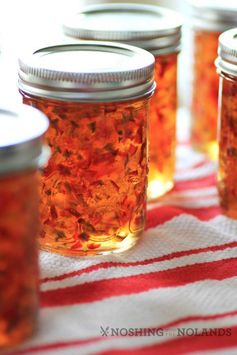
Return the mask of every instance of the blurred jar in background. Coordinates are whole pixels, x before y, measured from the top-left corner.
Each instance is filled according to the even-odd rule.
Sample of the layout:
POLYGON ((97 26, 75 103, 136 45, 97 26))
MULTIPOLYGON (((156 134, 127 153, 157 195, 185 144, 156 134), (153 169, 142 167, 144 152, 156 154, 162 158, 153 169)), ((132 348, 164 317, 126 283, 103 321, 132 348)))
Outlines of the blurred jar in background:
POLYGON ((38 221, 38 175, 37 171, 44 158, 42 151, 42 136, 48 127, 48 121, 44 115, 35 109, 22 105, 18 110, 12 110, 0 109, 0 353, 3 348, 14 346, 34 332, 37 325, 38 303, 38 253, 37 249, 38 221))
POLYGON ((237 219, 237 146, 237 28, 225 32, 220 36, 219 43, 218 57, 216 61, 217 70, 220 76, 220 86, 219 107, 220 125, 219 154, 218 189, 219 187, 220 202, 224 212, 228 216, 237 219))
MULTIPOLYGON (((180 0, 129 0, 129 3, 138 4, 149 5, 153 5, 169 7, 175 8, 180 2, 180 0)), ((128 1, 126 0, 78 0, 76 2, 78 7, 78 5, 85 7, 84 6, 99 4, 106 3, 110 4, 115 3, 123 4, 124 3, 128 3, 128 1)))
POLYGON ((157 83, 157 89, 151 101, 151 105, 149 121, 149 168, 148 191, 148 201, 155 200, 173 188, 174 182, 175 165, 176 155, 176 122, 177 100, 177 57, 180 50, 181 32, 181 28, 182 24, 179 15, 174 11, 154 6, 122 3, 124 4, 105 4, 90 6, 79 12, 74 14, 67 19, 64 24, 64 32, 69 42, 73 39, 79 40, 83 39, 104 40, 123 42, 137 46, 147 50, 155 56, 155 80, 157 83))
POLYGON ((231 0, 227 1, 221 0, 189 0, 188 2, 192 16, 191 22, 193 26, 193 36, 192 40, 193 62, 192 94, 191 103, 191 141, 194 149, 200 152, 207 154, 211 159, 216 160, 218 156, 217 129, 218 93, 219 81, 214 62, 217 55, 218 42, 218 38, 221 33, 237 25, 237 4, 236 0, 231 0))

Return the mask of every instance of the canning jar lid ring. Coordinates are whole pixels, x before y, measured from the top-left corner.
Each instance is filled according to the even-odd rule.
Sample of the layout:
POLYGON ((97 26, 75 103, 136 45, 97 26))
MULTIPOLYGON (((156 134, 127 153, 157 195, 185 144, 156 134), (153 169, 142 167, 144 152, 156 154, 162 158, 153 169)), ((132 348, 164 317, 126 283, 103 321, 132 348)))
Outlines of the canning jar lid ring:
POLYGON ((0 171, 0 178, 6 176, 10 174, 14 174, 18 172, 26 171, 30 171, 39 169, 43 169, 46 166, 51 155, 51 151, 49 147, 46 145, 42 145, 41 151, 40 151, 38 156, 34 157, 30 160, 22 162, 23 161, 18 161, 16 160, 14 164, 12 164, 6 163, 2 164, 0 171))
POLYGON ((45 132, 47 131, 49 124, 48 120, 44 114, 35 108, 23 104, 21 105, 17 105, 13 108, 5 107, 0 107, 0 175, 12 172, 26 169, 39 167, 39 159, 44 149, 43 148, 42 138, 45 132))
POLYGON ((81 101, 92 102, 123 100, 128 100, 134 97, 141 97, 147 95, 154 86, 154 56, 150 53, 140 48, 124 44, 116 44, 112 42, 80 41, 80 43, 55 45, 39 49, 22 56, 19 60, 19 88, 23 91, 32 95, 45 97, 65 101, 81 101))
POLYGON ((219 36, 218 57, 215 62, 217 69, 228 74, 235 76, 237 76, 237 28, 234 28, 223 33, 219 36))
MULTIPOLYGON (((163 48, 163 44, 160 45, 159 39, 161 38, 166 39, 166 47, 174 47, 180 44, 181 38, 181 30, 183 22, 180 15, 175 11, 165 8, 151 5, 128 3, 107 3, 105 4, 98 4, 86 6, 76 13, 70 14, 63 24, 63 28, 64 34, 70 37, 78 39, 93 40, 112 41, 123 42, 129 44, 138 46, 147 50, 150 50, 149 45, 147 41, 152 40, 156 40, 156 50, 163 48), (123 29, 114 28, 119 24, 121 16, 117 16, 118 21, 111 21, 109 28, 97 28, 90 23, 86 23, 86 15, 90 20, 90 14, 94 13, 98 15, 106 14, 110 10, 113 14, 127 13, 131 12, 130 16, 137 12, 141 13, 141 17, 150 14, 157 17, 155 25, 151 29, 151 22, 145 27, 144 22, 142 30, 140 25, 136 28, 128 28, 124 27, 124 22, 120 24, 123 29), (85 24, 80 26, 78 23, 83 16, 85 19, 85 24), (113 28, 113 22, 115 27, 113 28)), ((104 23, 104 20, 97 25, 103 27, 104 23)), ((131 16, 129 20, 133 20, 131 16)))
POLYGON ((237 9, 236 5, 235 0, 231 3, 235 6, 228 6, 229 3, 225 1, 211 0, 198 0, 200 1, 192 0, 186 0, 188 5, 190 9, 190 13, 192 16, 192 24, 196 27, 209 30, 218 31, 222 32, 236 26, 237 9))

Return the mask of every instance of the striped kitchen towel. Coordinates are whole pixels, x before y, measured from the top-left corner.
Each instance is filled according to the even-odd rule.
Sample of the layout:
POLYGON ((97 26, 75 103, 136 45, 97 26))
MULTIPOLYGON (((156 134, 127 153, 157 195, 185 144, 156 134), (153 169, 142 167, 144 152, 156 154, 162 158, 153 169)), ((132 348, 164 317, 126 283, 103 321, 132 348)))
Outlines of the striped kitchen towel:
POLYGON ((179 156, 175 189, 158 203, 149 206, 146 232, 137 246, 122 255, 76 259, 42 252, 40 256, 41 274, 41 296, 40 329, 35 337, 21 346, 14 354, 76 355, 81 354, 113 355, 152 354, 237 354, 237 222, 221 215, 216 188, 216 166, 198 155, 192 154, 187 146, 183 145, 179 149, 179 156))

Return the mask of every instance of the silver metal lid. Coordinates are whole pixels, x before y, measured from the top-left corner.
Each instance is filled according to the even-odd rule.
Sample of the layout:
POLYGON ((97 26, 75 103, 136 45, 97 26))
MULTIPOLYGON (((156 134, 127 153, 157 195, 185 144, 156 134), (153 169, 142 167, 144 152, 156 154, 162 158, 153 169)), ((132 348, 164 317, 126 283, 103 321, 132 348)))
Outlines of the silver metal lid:
POLYGON ((40 49, 28 56, 22 57, 19 61, 19 88, 26 93, 42 97, 66 101, 95 102, 123 101, 137 98, 152 94, 155 87, 153 76, 154 68, 154 59, 153 55, 146 51, 132 46, 107 42, 91 42, 87 41, 69 45, 59 45, 40 49))
POLYGON ((193 24, 198 27, 208 30, 218 31, 222 32, 231 28, 236 27, 237 23, 237 1, 235 0, 187 0, 188 5, 189 4, 194 20, 193 24))
POLYGON ((158 54, 176 52, 180 50, 182 19, 175 11, 156 6, 137 4, 111 4, 107 3, 105 4, 94 5, 86 7, 79 12, 71 15, 66 19, 63 25, 63 30, 66 35, 77 39, 113 41, 123 42, 137 46, 150 51, 154 54, 158 54))
POLYGON ((15 171, 38 167, 43 163, 42 158, 47 153, 47 149, 44 151, 42 144, 42 137, 48 128, 49 123, 45 115, 36 109, 26 105, 22 105, 13 109, 0 108, 0 175, 15 171))
POLYGON ((218 56, 215 63, 217 67, 218 70, 231 75, 236 76, 237 76, 237 28, 235 28, 227 31, 220 35, 219 39, 218 56))

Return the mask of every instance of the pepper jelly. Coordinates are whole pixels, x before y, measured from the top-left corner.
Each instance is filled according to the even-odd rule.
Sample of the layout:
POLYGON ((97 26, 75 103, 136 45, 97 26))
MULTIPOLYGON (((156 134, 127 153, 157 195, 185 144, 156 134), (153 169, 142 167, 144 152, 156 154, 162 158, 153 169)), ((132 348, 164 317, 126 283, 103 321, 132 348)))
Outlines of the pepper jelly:
POLYGON ((219 39, 219 48, 218 53, 219 55, 216 61, 217 70, 220 76, 219 118, 220 127, 219 131, 219 161, 218 182, 218 186, 220 198, 220 202, 223 209, 224 213, 230 217, 237 218, 237 145, 237 29, 233 29, 223 33, 219 39))
POLYGON ((218 156, 217 127, 218 107, 218 100, 219 80, 214 63, 217 55, 218 43, 218 39, 221 33, 237 25, 237 9, 235 0, 223 1, 225 0, 188 0, 192 16, 191 19, 193 28, 192 33, 193 69, 192 88, 191 111, 191 141, 194 149, 205 154, 213 160, 217 160, 218 156))
POLYGON ((73 256, 100 254, 123 251, 134 245, 144 229, 146 202, 147 170, 147 125, 149 100, 155 88, 153 76, 154 66, 154 57, 144 50, 130 46, 103 42, 88 42, 77 44, 55 46, 40 49, 20 60, 19 79, 19 87, 25 103, 38 108, 49 117, 51 125, 46 137, 48 143, 52 150, 52 156, 47 167, 44 171, 41 183, 41 216, 43 228, 39 241, 42 249, 73 256))
POLYGON ((174 184, 174 180, 176 151, 176 122, 177 100, 177 57, 180 50, 182 20, 176 12, 156 6, 122 3, 124 4, 102 4, 85 7, 81 12, 71 15, 65 22, 64 27, 64 33, 68 36, 69 40, 91 39, 102 40, 108 40, 135 45, 151 52, 155 57, 155 79, 157 83, 157 89, 151 101, 151 107, 149 119, 149 172, 148 195, 149 200, 155 200, 160 196, 171 190, 174 184))
POLYGON ((39 207, 38 200, 38 175, 37 170, 45 158, 45 153, 42 149, 42 137, 48 126, 48 120, 41 112, 25 105, 13 110, 0 109, 0 353, 3 348, 13 346, 31 335, 35 330, 37 325, 38 303, 38 264, 37 237, 39 230, 38 211, 39 207))

